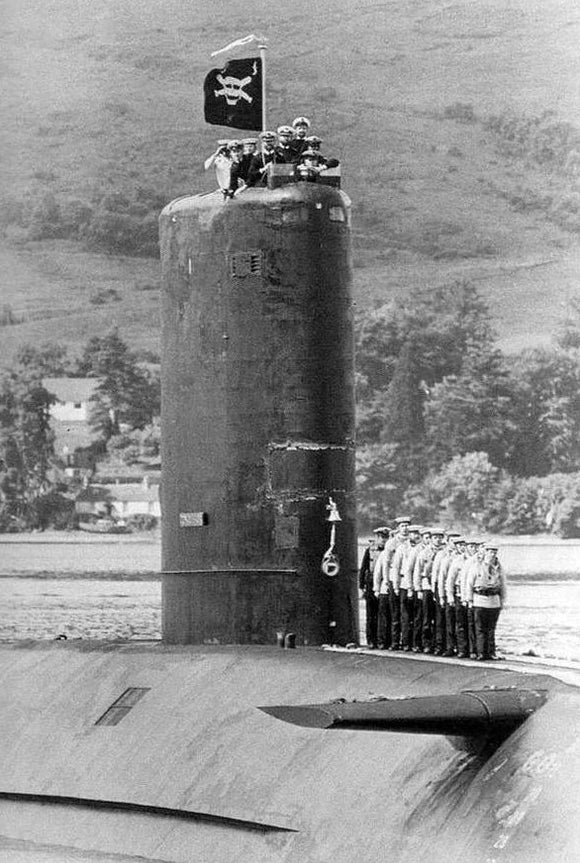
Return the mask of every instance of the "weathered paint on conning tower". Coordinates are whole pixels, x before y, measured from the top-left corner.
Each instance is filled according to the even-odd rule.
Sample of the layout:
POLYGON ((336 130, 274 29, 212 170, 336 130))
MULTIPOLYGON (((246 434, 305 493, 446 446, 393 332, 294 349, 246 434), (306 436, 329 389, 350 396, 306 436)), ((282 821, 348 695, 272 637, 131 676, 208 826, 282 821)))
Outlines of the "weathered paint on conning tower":
POLYGON ((357 638, 356 541, 354 482, 354 360, 349 198, 341 191, 321 184, 299 183, 272 189, 249 190, 229 201, 217 194, 179 198, 164 209, 160 222, 163 286, 163 360, 162 379, 163 639, 170 643, 275 643, 278 633, 295 632, 298 644, 345 643, 357 638), (336 550, 341 565, 334 578, 321 572, 321 562, 331 538, 327 507, 331 496, 342 519, 336 526, 336 550))

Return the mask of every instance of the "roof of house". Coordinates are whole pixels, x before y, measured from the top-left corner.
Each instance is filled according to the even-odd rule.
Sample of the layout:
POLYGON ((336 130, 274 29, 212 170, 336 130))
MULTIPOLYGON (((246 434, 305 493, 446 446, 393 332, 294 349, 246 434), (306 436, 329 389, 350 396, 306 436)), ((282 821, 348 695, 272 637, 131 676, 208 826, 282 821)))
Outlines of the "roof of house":
POLYGON ((132 502, 140 501, 155 502, 159 501, 159 486, 148 487, 141 483, 139 484, 133 484, 101 486, 93 485, 81 490, 78 494, 76 499, 80 502, 99 501, 105 500, 109 501, 132 502))
POLYGON ((117 472, 110 470, 103 472, 99 469, 97 474, 93 476, 93 482, 100 485, 107 486, 122 484, 125 485, 134 485, 138 483, 142 483, 145 479, 151 484, 159 484, 161 480, 161 470, 152 471, 144 469, 131 471, 131 467, 126 466, 125 471, 121 471, 121 469, 117 472))
POLYGON ((92 502, 107 501, 111 500, 112 496, 109 490, 98 486, 88 486, 88 487, 81 489, 76 496, 76 500, 79 502, 92 502))
POLYGON ((50 392, 55 395, 58 401, 62 403, 80 403, 87 402, 94 393, 96 389, 101 382, 99 378, 79 378, 57 377, 48 377, 43 379, 43 386, 50 392))
POLYGON ((135 485, 130 485, 126 484, 122 485, 109 486, 110 496, 112 500, 124 501, 128 502, 135 501, 144 501, 155 502, 159 500, 159 486, 157 485, 147 487, 143 484, 135 485))

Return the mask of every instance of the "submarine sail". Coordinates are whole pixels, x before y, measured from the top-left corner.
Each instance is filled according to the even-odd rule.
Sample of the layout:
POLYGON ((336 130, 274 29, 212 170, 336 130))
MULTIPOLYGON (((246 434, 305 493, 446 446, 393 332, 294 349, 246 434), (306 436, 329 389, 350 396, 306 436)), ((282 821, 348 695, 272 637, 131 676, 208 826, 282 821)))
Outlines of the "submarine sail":
POLYGON ((267 189, 249 189, 229 201, 219 193, 179 198, 164 209, 160 221, 163 291, 162 431, 164 468, 162 490, 163 640, 168 643, 272 643, 291 632, 298 645, 356 642, 358 626, 356 522, 354 483, 354 365, 350 222, 350 199, 339 189, 323 183, 289 183, 273 176, 267 189), (331 552, 323 570, 320 566, 326 552, 331 552), (336 513, 330 524, 329 508, 336 513))

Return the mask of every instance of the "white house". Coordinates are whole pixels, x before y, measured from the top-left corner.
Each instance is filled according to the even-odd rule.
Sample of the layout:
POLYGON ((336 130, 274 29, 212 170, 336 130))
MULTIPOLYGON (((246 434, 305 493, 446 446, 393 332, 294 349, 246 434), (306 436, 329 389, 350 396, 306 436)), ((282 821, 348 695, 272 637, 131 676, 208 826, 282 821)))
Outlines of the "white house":
POLYGON ((159 519, 161 515, 158 484, 150 484, 145 477, 142 482, 138 483, 99 485, 91 485, 79 492, 76 499, 75 508, 79 515, 109 515, 125 519, 133 515, 144 514, 154 516, 159 519))
POLYGON ((89 422, 91 405, 90 400, 101 380, 97 378, 46 377, 42 382, 47 391, 55 396, 56 400, 50 409, 51 425, 55 434, 55 445, 56 453, 71 464, 76 449, 89 446, 93 441, 92 432, 89 422))
POLYGON ((110 487, 112 508, 112 513, 122 518, 126 518, 132 515, 141 514, 148 514, 160 519, 161 513, 158 485, 150 485, 145 481, 139 484, 129 484, 117 485, 110 487))
POLYGON ((43 380, 44 388, 56 397, 56 401, 51 407, 51 417, 61 422, 88 423, 90 406, 89 401, 100 383, 100 378, 84 378, 48 377, 43 380))

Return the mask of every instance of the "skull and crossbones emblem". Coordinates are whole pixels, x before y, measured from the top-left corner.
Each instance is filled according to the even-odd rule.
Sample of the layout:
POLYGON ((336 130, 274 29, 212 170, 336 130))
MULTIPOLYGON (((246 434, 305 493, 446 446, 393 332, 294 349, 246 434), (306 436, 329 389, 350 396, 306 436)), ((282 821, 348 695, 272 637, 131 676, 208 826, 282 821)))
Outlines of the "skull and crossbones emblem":
POLYGON ((216 78, 222 86, 222 90, 214 90, 215 97, 225 96, 226 101, 229 106, 235 106, 239 101, 242 98, 249 103, 253 103, 253 98, 246 93, 244 89, 252 80, 251 76, 240 79, 230 75, 224 77, 219 73, 216 78))

